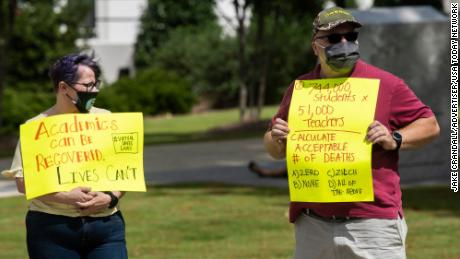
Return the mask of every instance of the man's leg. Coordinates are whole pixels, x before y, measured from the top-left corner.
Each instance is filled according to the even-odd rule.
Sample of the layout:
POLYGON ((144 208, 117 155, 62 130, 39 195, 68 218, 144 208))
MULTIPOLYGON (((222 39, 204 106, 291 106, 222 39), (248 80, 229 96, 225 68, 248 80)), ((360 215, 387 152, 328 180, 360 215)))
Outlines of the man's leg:
POLYGON ((336 236, 334 240, 337 247, 338 258, 363 258, 370 259, 374 258, 399 259, 406 259, 405 246, 405 240, 407 233, 407 226, 404 219, 364 219, 362 220, 354 220, 343 224, 337 225, 335 230, 336 236))
POLYGON ((294 259, 332 259, 336 258, 334 251, 333 236, 333 223, 329 223, 313 218, 302 213, 297 219, 295 223, 295 233, 296 243, 294 259))

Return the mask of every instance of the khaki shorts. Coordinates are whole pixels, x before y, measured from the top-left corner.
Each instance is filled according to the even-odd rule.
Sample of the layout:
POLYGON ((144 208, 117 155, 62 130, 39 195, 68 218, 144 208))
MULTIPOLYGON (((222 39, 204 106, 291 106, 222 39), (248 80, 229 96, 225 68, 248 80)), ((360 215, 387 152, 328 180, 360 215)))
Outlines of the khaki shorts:
POLYGON ((358 219, 350 220, 340 223, 327 222, 302 213, 295 223, 295 231, 296 245, 294 259, 342 259, 361 258, 370 259, 374 258, 379 259, 383 258, 388 259, 399 259, 406 258, 405 247, 405 241, 407 233, 407 226, 405 220, 400 218, 396 219, 358 219))

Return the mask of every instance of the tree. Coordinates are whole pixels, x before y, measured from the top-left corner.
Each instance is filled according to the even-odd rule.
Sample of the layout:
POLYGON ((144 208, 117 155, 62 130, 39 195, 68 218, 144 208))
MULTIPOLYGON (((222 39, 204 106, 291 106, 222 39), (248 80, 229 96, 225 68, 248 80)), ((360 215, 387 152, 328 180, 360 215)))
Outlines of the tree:
POLYGON ((266 93, 270 93, 271 97, 281 87, 285 88, 288 82, 315 64, 316 58, 312 55, 309 42, 311 35, 312 29, 311 25, 314 17, 320 9, 321 5, 321 1, 303 1, 299 0, 295 1, 269 0, 251 0, 252 14, 248 39, 250 67, 249 82, 249 112, 251 120, 256 120, 260 118, 261 110, 267 98, 266 93))
MULTIPOLYGON (((260 118, 261 109, 265 102, 267 89, 272 88, 278 88, 281 77, 289 77, 287 73, 292 67, 292 63, 278 63, 279 60, 291 61, 295 64, 301 63, 306 64, 315 64, 315 59, 308 60, 302 57, 309 57, 310 48, 307 44, 301 47, 301 53, 298 52, 299 48, 308 38, 311 33, 311 23, 316 13, 320 9, 321 1, 305 1, 297 0, 293 1, 271 0, 231 0, 236 14, 236 24, 228 17, 223 16, 228 23, 236 32, 236 40, 238 44, 238 75, 240 120, 245 121, 256 120, 260 118), (292 34, 285 34, 286 30, 292 34)), ((297 74, 291 74, 292 78, 297 74)))
POLYGON ((222 29, 216 24, 211 23, 198 27, 184 27, 173 30, 170 34, 167 41, 157 50, 156 57, 153 66, 159 67, 165 70, 169 70, 173 71, 188 81, 195 94, 210 97, 215 105, 221 107, 225 107, 235 96, 236 89, 235 84, 235 76, 236 62, 234 56, 236 47, 232 38, 222 37, 222 29))
MULTIPOLYGON (((255 45, 259 47, 256 48, 255 58, 257 62, 256 68, 258 68, 258 85, 257 102, 255 111, 251 115, 252 118, 260 118, 261 111, 265 101, 265 94, 267 86, 267 75, 269 67, 269 63, 271 56, 272 52, 269 51, 269 47, 266 40, 267 36, 266 31, 266 20, 270 10, 270 7, 274 7, 275 16, 274 19, 275 23, 278 23, 279 19, 279 9, 274 6, 268 6, 272 3, 270 1, 256 0, 254 3, 254 14, 256 22, 256 28, 255 45)), ((278 28, 277 24, 275 24, 273 29, 272 34, 275 35, 278 28)))
POLYGON ((13 30, 16 11, 17 4, 17 0, 10 0, 6 1, 0 0, 0 129, 3 125, 3 100, 4 86, 6 65, 5 62, 7 50, 9 46, 10 36, 13 30))
POLYGON ((91 0, 77 1, 68 1, 66 5, 61 5, 62 1, 55 0, 39 1, 31 1, 25 0, 15 1, 11 0, 6 3, 0 0, 0 104, 2 128, 2 134, 6 131, 16 131, 18 125, 41 111, 52 104, 54 95, 48 77, 48 70, 50 66, 57 58, 69 53, 81 51, 75 44, 76 39, 85 37, 91 30, 83 26, 91 4, 91 0))
POLYGON ((233 0, 233 8, 234 6, 237 22, 237 27, 236 27, 238 47, 238 65, 239 63, 238 72, 239 94, 239 99, 240 121, 246 121, 251 120, 250 115, 247 110, 248 98, 247 73, 246 50, 246 25, 245 25, 248 14, 249 3, 250 4, 249 0, 233 0))
POLYGON ((222 35, 222 30, 217 23, 217 18, 214 12, 214 0, 199 1, 195 0, 178 1, 166 0, 150 0, 141 20, 141 30, 136 44, 135 57, 135 62, 137 69, 144 70, 152 67, 167 71, 172 71, 186 80, 195 94, 202 96, 224 108, 234 95, 234 51, 235 47, 232 41, 222 35))
POLYGON ((222 10, 218 10, 229 26, 233 28, 236 33, 236 39, 238 48, 237 51, 238 68, 237 69, 237 80, 239 88, 239 107, 240 121, 248 121, 252 119, 248 108, 248 72, 247 49, 247 30, 246 26, 250 18, 250 7, 252 3, 251 0, 231 0, 232 5, 235 13, 236 25, 231 17, 226 16, 222 10))
POLYGON ((58 58, 66 54, 81 51, 75 44, 77 39, 87 37, 89 29, 84 28, 84 18, 89 14, 90 0, 80 1, 68 1, 67 5, 58 7, 59 1, 55 0, 53 1, 21 1, 22 3, 18 8, 15 20, 15 28, 12 32, 9 41, 11 42, 7 56, 7 84, 11 87, 34 90, 40 89, 44 89, 49 81, 48 70, 51 64, 58 58))
MULTIPOLYGON (((316 60, 311 54, 309 40, 313 18, 319 9, 321 1, 311 1, 295 0, 291 1, 273 0, 224 0, 232 7, 236 14, 236 20, 224 15, 222 10, 216 9, 235 31, 235 36, 224 36, 216 23, 214 14, 203 22, 194 19, 190 22, 183 22, 191 17, 187 14, 191 6, 180 12, 186 5, 182 3, 172 3, 167 0, 151 0, 150 5, 156 3, 154 7, 149 6, 142 20, 142 31, 136 49, 136 57, 138 68, 153 66, 172 71, 188 80, 196 93, 200 94, 213 92, 213 96, 217 96, 218 105, 231 100, 240 107, 240 119, 244 121, 259 119, 261 109, 267 99, 272 102, 281 94, 279 90, 286 87, 293 78, 315 64, 316 60), (179 19, 180 14, 185 17, 179 19)), ((211 10, 212 5, 206 10, 211 10)))
POLYGON ((169 34, 176 29, 183 27, 194 27, 216 21, 216 17, 213 11, 214 0, 186 0, 182 1, 168 0, 149 0, 148 5, 141 19, 141 29, 137 39, 134 56, 136 68, 145 68, 151 65, 155 62, 156 54, 161 45, 169 39, 169 34))

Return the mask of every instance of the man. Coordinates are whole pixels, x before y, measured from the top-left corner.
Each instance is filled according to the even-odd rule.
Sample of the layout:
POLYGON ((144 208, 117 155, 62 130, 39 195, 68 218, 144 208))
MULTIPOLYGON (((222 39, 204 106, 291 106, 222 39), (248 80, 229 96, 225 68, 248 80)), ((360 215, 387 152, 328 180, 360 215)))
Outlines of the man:
MULTIPOLYGON (((352 77, 379 79, 380 83, 374 121, 370 122, 366 138, 372 145, 372 170, 375 202, 314 203, 300 202, 290 202, 290 221, 295 223, 296 246, 294 258, 406 258, 405 249, 405 239, 407 231, 403 213, 398 168, 398 151, 420 147, 429 142, 439 135, 440 129, 432 111, 418 99, 402 80, 391 74, 368 64, 359 59, 357 28, 362 26, 348 11, 338 7, 333 7, 319 13, 313 24, 314 32, 311 45, 319 63, 313 71, 299 77, 298 80, 352 77)), ((280 159, 285 158, 286 148, 286 138, 289 132, 289 126, 287 119, 293 88, 292 83, 286 92, 278 111, 264 137, 265 147, 272 157, 280 159)))
MULTIPOLYGON (((78 187, 66 192, 55 192, 31 199, 26 217, 27 243, 28 252, 31 259, 37 258, 102 258, 127 258, 124 221, 121 212, 117 207, 118 200, 122 197, 123 193, 119 191, 107 192, 92 192, 90 187, 78 187)), ((62 114, 75 113, 107 113, 110 111, 92 107, 99 90, 100 83, 98 79, 100 75, 99 65, 89 56, 82 54, 73 54, 61 58, 51 67, 50 74, 56 94, 56 103, 50 108, 30 120, 62 114)), ((19 193, 25 193, 21 152, 18 144, 12 164, 11 169, 1 172, 6 177, 15 178, 19 193)))

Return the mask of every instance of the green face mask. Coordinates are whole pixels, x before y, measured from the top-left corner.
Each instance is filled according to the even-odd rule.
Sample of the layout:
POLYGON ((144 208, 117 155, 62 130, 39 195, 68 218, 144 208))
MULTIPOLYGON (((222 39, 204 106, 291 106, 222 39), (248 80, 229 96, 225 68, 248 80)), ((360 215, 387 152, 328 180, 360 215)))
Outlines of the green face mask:
POLYGON ((88 113, 90 109, 91 109, 95 101, 98 94, 98 92, 84 92, 78 91, 74 88, 73 87, 71 88, 75 90, 77 94, 77 98, 76 100, 72 99, 69 95, 66 94, 71 100, 79 111, 81 113, 88 113))

